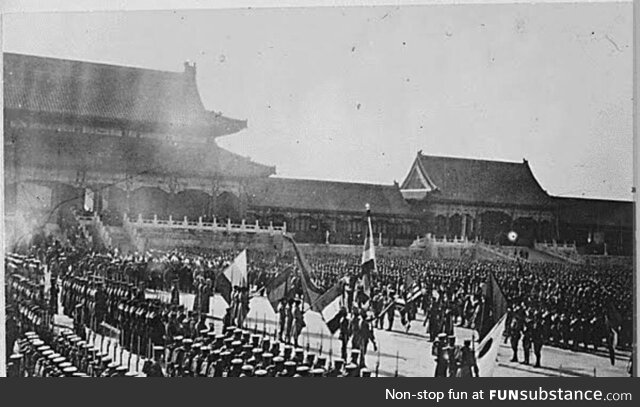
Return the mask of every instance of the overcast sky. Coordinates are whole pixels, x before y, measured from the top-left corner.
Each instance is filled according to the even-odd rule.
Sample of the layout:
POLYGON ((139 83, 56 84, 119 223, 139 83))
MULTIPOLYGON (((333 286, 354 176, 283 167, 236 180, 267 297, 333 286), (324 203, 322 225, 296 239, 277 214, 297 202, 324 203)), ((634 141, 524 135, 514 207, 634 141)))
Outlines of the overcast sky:
POLYGON ((428 154, 516 161, 527 158, 541 186, 553 195, 632 199, 632 3, 600 4, 473 5, 281 9, 209 10, 205 11, 30 14, 4 15, 3 49, 7 51, 176 71, 182 70, 184 60, 196 61, 199 89, 206 108, 249 121, 249 129, 218 140, 221 146, 265 164, 276 165, 278 176, 384 183, 403 180, 419 149, 428 154))

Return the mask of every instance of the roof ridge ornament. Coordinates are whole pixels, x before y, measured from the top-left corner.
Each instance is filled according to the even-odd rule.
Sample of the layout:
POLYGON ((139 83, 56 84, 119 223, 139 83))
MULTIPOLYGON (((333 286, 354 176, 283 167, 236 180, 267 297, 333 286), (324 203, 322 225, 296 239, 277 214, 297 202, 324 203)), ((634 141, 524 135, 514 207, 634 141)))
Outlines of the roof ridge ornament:
POLYGON ((196 74, 196 63, 189 60, 184 61, 184 73, 188 75, 191 78, 195 78, 196 74))

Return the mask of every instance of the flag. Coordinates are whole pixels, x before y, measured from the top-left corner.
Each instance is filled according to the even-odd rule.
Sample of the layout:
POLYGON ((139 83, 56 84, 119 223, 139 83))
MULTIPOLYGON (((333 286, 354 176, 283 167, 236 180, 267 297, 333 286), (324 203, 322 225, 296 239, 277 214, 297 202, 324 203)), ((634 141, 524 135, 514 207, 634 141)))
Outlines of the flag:
POLYGON ((247 272, 246 249, 245 249, 236 257, 231 265, 230 265, 223 271, 216 276, 216 289, 223 297, 228 304, 231 304, 231 298, 232 288, 236 286, 240 287, 244 287, 248 286, 247 276, 247 272))
POLYGON ((497 361, 498 352, 505 327, 506 316, 504 314, 480 342, 476 349, 476 357, 480 377, 493 377, 497 361))
POLYGON ((422 296, 422 291, 419 283, 413 279, 408 273, 405 278, 406 296, 408 303, 412 302, 418 299, 422 296))
POLYGON ((290 280, 292 276, 293 270, 292 268, 287 268, 287 269, 279 273, 268 283, 266 287, 267 295, 269 301, 274 311, 277 311, 278 302, 283 298, 287 297, 288 293, 291 288, 290 280))
POLYGON ((247 269, 246 248, 235 258, 233 262, 223 273, 230 282, 233 287, 237 286, 240 287, 248 287, 247 273, 247 269))
POLYGON ((479 331, 481 341, 494 326, 507 312, 507 301, 492 271, 490 272, 485 287, 484 300, 481 325, 479 331))
POLYGON ((292 244, 297 258, 300 271, 301 283, 303 291, 304 299, 311 307, 316 303, 319 297, 323 294, 323 290, 314 283, 311 276, 311 269, 302 253, 294 240, 290 235, 284 234, 283 236, 292 244))
POLYGON ((371 296, 371 281, 370 283, 371 273, 376 271, 375 249, 374 238, 372 230, 370 211, 368 204, 367 207, 367 226, 368 226, 363 250, 361 266, 361 273, 360 275, 365 294, 369 297, 371 296))
POLYGON ((346 283, 345 279, 342 279, 337 282, 329 289, 321 295, 311 307, 315 311, 320 313, 323 320, 332 334, 338 330, 342 319, 346 314, 343 308, 342 297, 345 283, 346 283))

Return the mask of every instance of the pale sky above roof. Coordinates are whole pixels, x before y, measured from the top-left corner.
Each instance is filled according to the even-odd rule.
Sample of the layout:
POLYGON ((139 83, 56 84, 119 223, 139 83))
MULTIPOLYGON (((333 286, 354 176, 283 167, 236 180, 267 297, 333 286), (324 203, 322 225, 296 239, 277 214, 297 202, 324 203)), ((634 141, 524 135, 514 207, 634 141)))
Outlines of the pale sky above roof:
POLYGON ((172 12, 51 13, 4 15, 3 49, 7 51, 175 71, 181 71, 185 60, 196 61, 199 90, 206 108, 249 121, 249 129, 218 140, 221 146, 276 168, 279 176, 381 183, 402 182, 419 150, 427 154, 514 161, 526 158, 542 187, 553 195, 619 199, 632 199, 632 3, 628 3, 588 4, 524 4, 176 11, 172 12))

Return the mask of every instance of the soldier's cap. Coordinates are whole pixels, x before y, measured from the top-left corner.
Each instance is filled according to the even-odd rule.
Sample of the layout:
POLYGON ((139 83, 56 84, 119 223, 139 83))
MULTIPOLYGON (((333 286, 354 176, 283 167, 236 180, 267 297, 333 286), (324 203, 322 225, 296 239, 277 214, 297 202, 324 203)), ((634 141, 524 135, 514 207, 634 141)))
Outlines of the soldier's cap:
POLYGON ((350 363, 346 365, 346 370, 351 371, 355 370, 359 367, 357 365, 353 363, 350 363))
POLYGON ((218 341, 223 341, 225 340, 225 336, 221 334, 217 334, 216 336, 215 332, 211 331, 210 334, 210 336, 214 336, 215 340, 218 341))
POLYGON ((266 377, 268 373, 267 371, 263 369, 258 369, 260 370, 256 370, 254 374, 257 377, 266 377))
POLYGON ((211 346, 207 345, 202 345, 201 348, 201 352, 206 353, 210 352, 211 350, 211 346))
POLYGON ((182 344, 187 345, 191 345, 193 342, 194 341, 190 338, 186 338, 182 339, 182 344))
MULTIPOLYGON (((216 337, 219 336, 215 333, 216 332, 212 330, 210 331, 206 331, 203 335, 208 337, 210 339, 218 338, 216 337)), ((222 338, 224 338, 224 335, 221 335, 222 338)))
POLYGON ((231 361, 231 364, 237 367, 241 366, 244 363, 242 359, 236 358, 231 361))
POLYGON ((28 337, 29 336, 38 336, 36 332, 32 331, 29 331, 24 333, 24 336, 28 337))
POLYGON ((74 372, 73 374, 72 372, 72 377, 77 377, 81 378, 85 377, 89 377, 86 373, 82 372, 74 372))
POLYGON ((106 355, 102 357, 101 360, 102 363, 111 363, 112 360, 110 356, 108 355, 106 355))
POLYGON ((360 350, 356 349, 352 349, 351 351, 351 355, 354 356, 354 355, 358 355, 360 354, 360 350))
POLYGON ((319 377, 324 375, 325 371, 323 368, 315 368, 310 371, 310 374, 311 372, 312 376, 319 377))
POLYGON ((108 364, 107 368, 110 369, 116 369, 119 365, 119 364, 115 362, 112 362, 108 364))
POLYGON ((71 363, 67 361, 62 361, 64 362, 57 363, 58 367, 61 369, 68 368, 66 367, 71 367, 72 365, 71 363))
POLYGON ((141 377, 137 374, 139 373, 133 372, 128 372, 130 371, 126 372, 124 376, 127 377, 141 377))
POLYGON ((50 346, 46 345, 41 345, 36 348, 36 350, 40 353, 51 349, 50 346))
POLYGON ((155 345, 153 347, 153 351, 156 352, 162 352, 164 351, 164 347, 163 346, 155 345))
POLYGON ((193 342, 192 348, 196 349, 196 350, 201 348, 202 347, 202 343, 198 342, 194 343, 193 342))
POLYGON ((176 336, 172 339, 176 342, 181 342, 184 338, 184 337, 180 335, 181 336, 176 336))
POLYGON ((264 352, 262 355, 264 359, 271 359, 275 356, 272 353, 268 352, 264 352))
POLYGON ((55 353, 48 356, 48 359, 57 364, 63 362, 66 358, 61 355, 57 353, 55 353))
POLYGON ((14 361, 21 360, 23 357, 23 355, 18 353, 19 354, 14 354, 10 355, 9 359, 12 361, 14 361))
POLYGON ((207 329, 203 329, 199 331, 200 335, 203 336, 207 336, 209 332, 209 330, 207 329))
POLYGON ((289 368, 294 367, 297 365, 294 361, 285 361, 284 363, 285 367, 289 368))
POLYGON ((308 368, 310 367, 306 366, 302 365, 304 366, 299 366, 296 368, 296 372, 299 374, 304 373, 308 373, 310 369, 308 368))
POLYGON ((42 356, 46 357, 49 358, 47 357, 56 353, 53 350, 49 349, 47 350, 46 350, 42 352, 41 351, 42 356))
POLYGON ((228 358, 232 356, 232 353, 229 351, 225 351, 220 353, 221 357, 226 358, 228 358))
POLYGON ((252 365, 246 364, 242 366, 241 370, 244 372, 253 372, 254 368, 252 365))
POLYGON ((129 368, 125 366, 119 366, 114 370, 119 373, 124 373, 129 371, 129 368))
POLYGON ((284 363, 284 358, 280 356, 276 356, 273 358, 273 362, 277 364, 284 363))
POLYGON ((62 369, 62 371, 66 374, 72 374, 78 371, 78 369, 74 366, 69 366, 62 369))
POLYGON ((234 348, 238 348, 242 346, 242 342, 238 340, 231 342, 231 346, 234 348))
POLYGON ((252 352, 253 355, 260 355, 264 353, 264 350, 261 348, 253 348, 251 352, 252 352))

